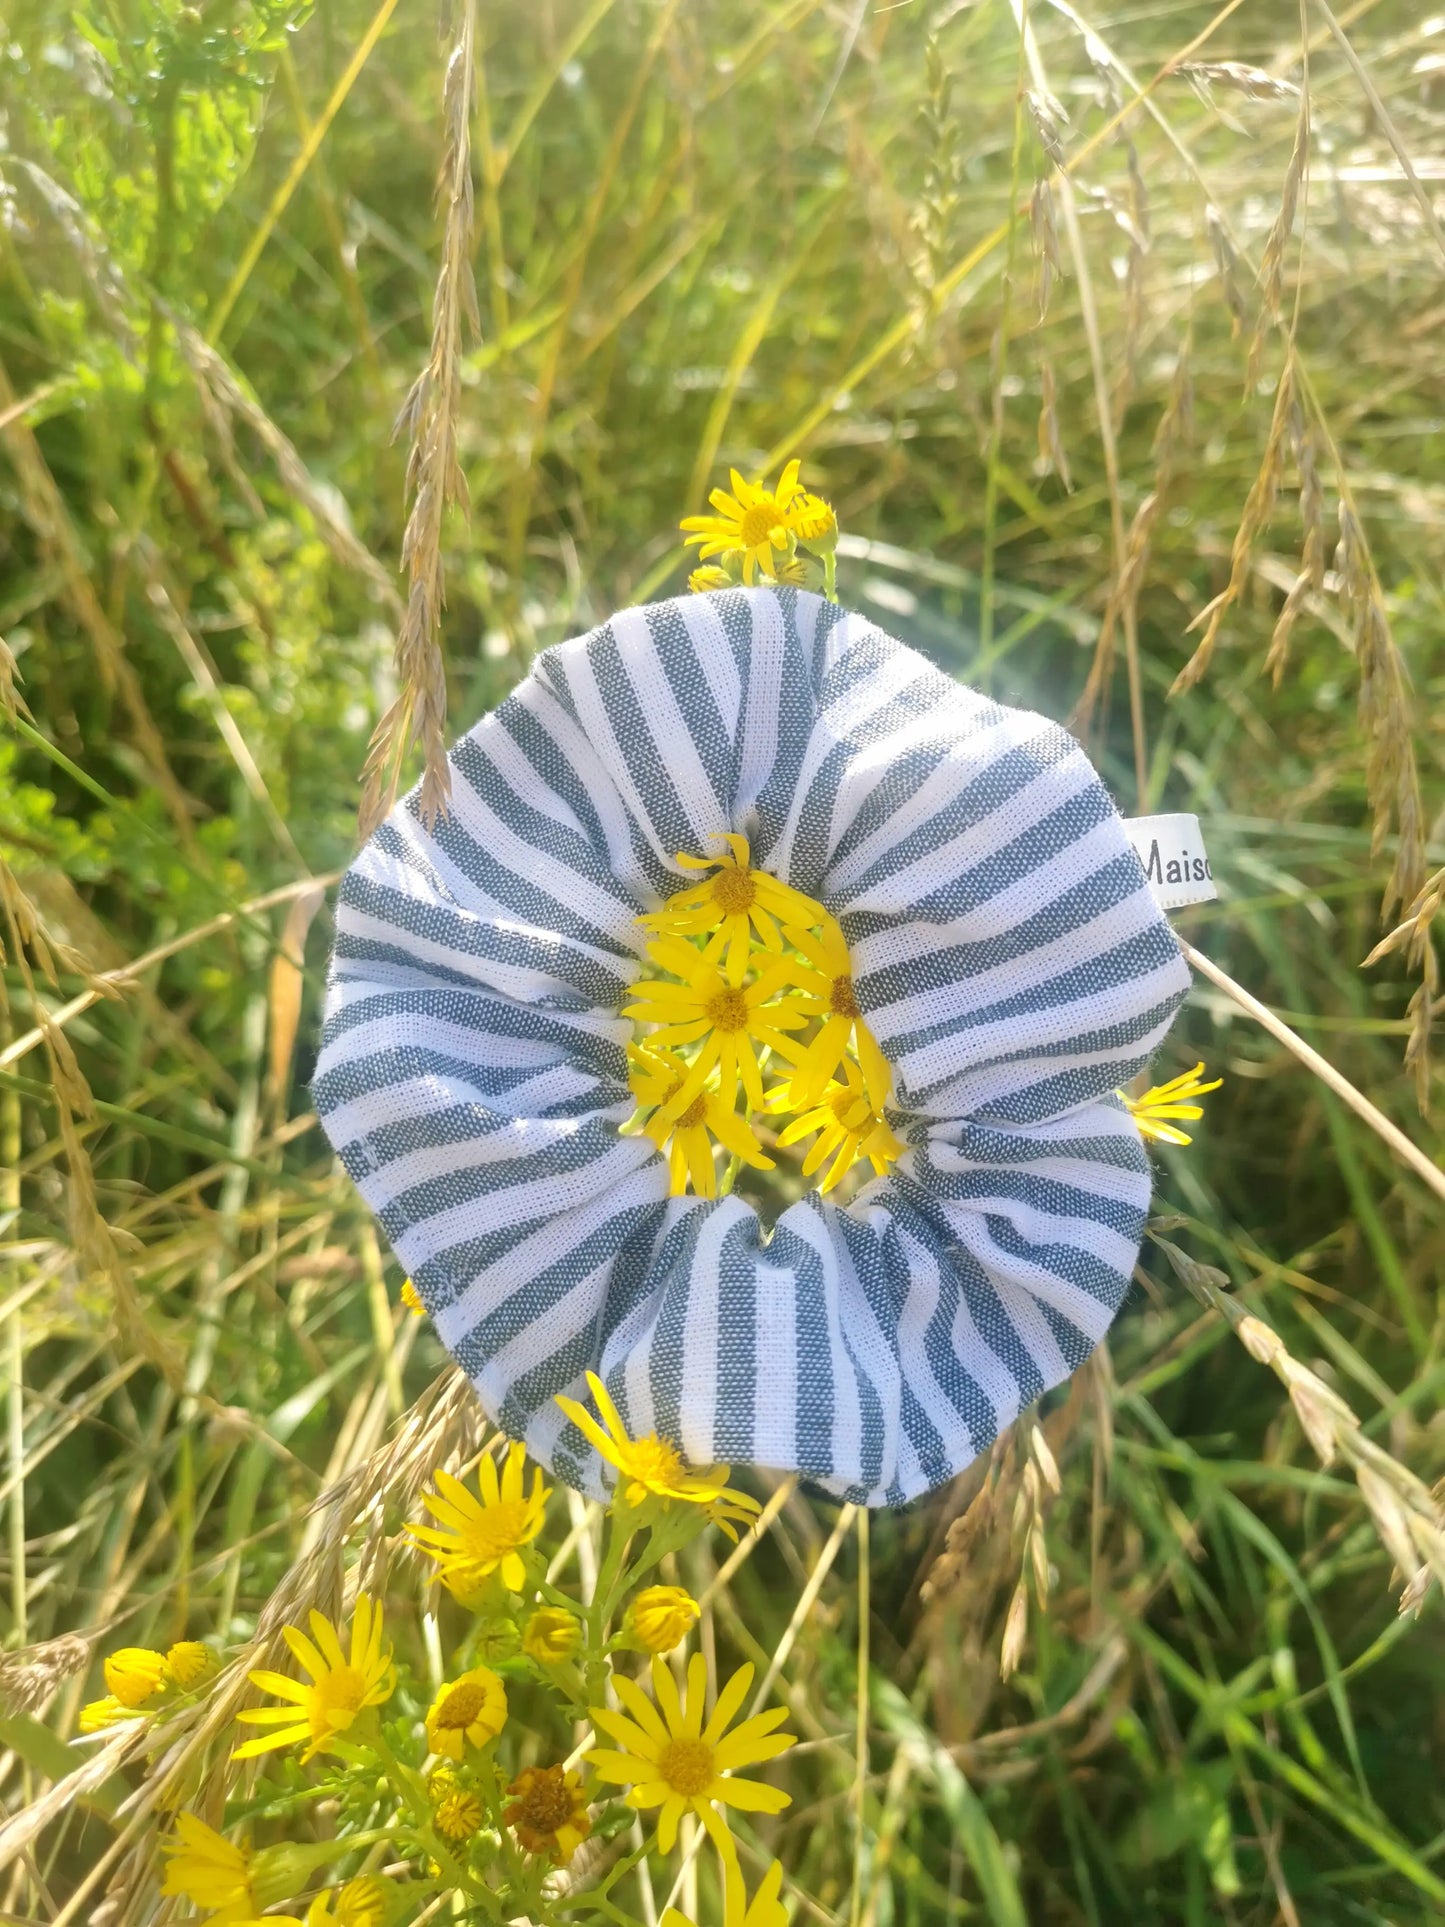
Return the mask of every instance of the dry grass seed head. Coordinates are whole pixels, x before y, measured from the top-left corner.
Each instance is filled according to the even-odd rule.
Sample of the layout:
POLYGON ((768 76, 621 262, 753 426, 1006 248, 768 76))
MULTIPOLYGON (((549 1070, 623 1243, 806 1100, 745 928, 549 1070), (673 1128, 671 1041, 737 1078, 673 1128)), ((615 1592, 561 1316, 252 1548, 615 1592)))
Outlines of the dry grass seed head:
POLYGON ((1239 599, 1248 578, 1253 548, 1271 519, 1283 468, 1287 424, 1295 377, 1293 354, 1287 357, 1276 394, 1270 428, 1261 463, 1248 494, 1232 546, 1229 581, 1190 625, 1190 632, 1203 626, 1205 632, 1193 655, 1178 674, 1169 694, 1176 695, 1194 687, 1207 671, 1226 615, 1239 599))
POLYGON ((11 1715, 22 1713, 40 1717, 60 1684, 84 1670, 88 1665, 95 1636, 76 1633, 67 1633, 46 1641, 0 1654, 0 1709, 11 1715))
POLYGON ((1138 357, 1146 310, 1145 274, 1150 251, 1151 229, 1151 203, 1115 62, 1107 47, 1094 34, 1085 34, 1086 51, 1102 87, 1108 109, 1117 127, 1116 141, 1123 152, 1129 189, 1127 213, 1114 207, 1115 219, 1129 241, 1124 274, 1124 338, 1114 398, 1116 432, 1122 426, 1124 411, 1137 385, 1138 357))
POLYGON ((466 504, 466 487, 458 456, 463 328, 481 332, 477 295, 471 260, 475 217, 471 156, 471 128, 475 70, 475 0, 459 0, 459 19, 443 87, 444 148, 437 191, 443 211, 442 261, 435 290, 430 354, 400 413, 396 432, 412 440, 406 477, 412 504, 402 542, 401 563, 409 578, 408 597, 397 638, 396 659, 400 691, 375 730, 363 774, 362 831, 367 834, 389 811, 407 751, 418 742, 425 758, 420 805, 428 823, 446 810, 451 788, 445 749, 447 694, 440 628, 445 601, 444 528, 449 507, 466 504))
POLYGON ((1268 1366, 1283 1384, 1305 1436, 1323 1467, 1340 1458, 1349 1466, 1380 1539, 1398 1570, 1403 1588, 1400 1610, 1418 1610, 1431 1579, 1445 1587, 1445 1510, 1415 1473, 1367 1437, 1351 1405, 1314 1370, 1292 1355, 1282 1336, 1262 1316, 1247 1311, 1229 1293, 1227 1276, 1215 1268, 1200 1264, 1152 1228, 1149 1235, 1185 1286, 1203 1304, 1224 1317, 1253 1359, 1268 1366))
POLYGON ((1063 444, 1058 412, 1056 382, 1052 362, 1045 358, 1040 365, 1041 400, 1038 427, 1038 445, 1040 457, 1047 468, 1056 474, 1066 490, 1072 491, 1072 477, 1063 444))
POLYGON ((926 90, 917 114, 927 146, 920 200, 910 223, 922 242, 922 253, 915 271, 924 290, 931 292, 942 277, 955 250, 958 217, 963 201, 963 157, 960 122, 953 104, 953 75, 945 62, 936 37, 931 33, 925 47, 926 90))
POLYGON ((1217 85, 1239 92, 1252 101, 1287 101, 1297 97, 1301 91, 1294 84, 1259 67, 1236 61, 1191 61, 1180 64, 1176 71, 1188 78, 1206 100, 1210 100, 1209 89, 1217 85))
POLYGON ((1068 164, 1062 140, 1062 129, 1068 122, 1068 115, 1059 101, 1052 95, 1038 89, 1029 89, 1025 95, 1025 103, 1029 116, 1044 152, 1055 167, 1062 169, 1068 164))
POLYGON ((1249 388, 1255 386, 1262 363, 1266 333, 1279 322, 1282 301, 1285 254, 1294 225, 1307 172, 1311 130, 1309 85, 1299 90, 1299 108, 1292 150, 1282 184, 1280 205, 1266 240, 1260 273, 1260 311, 1251 340, 1246 381, 1249 388))
POLYGON ((318 484, 295 447, 224 359, 182 315, 163 308, 174 330, 177 345, 200 391, 209 397, 208 419, 224 418, 228 424, 240 420, 269 455, 286 490, 309 512, 323 541, 338 563, 363 575, 389 612, 400 607, 390 575, 355 533, 345 512, 337 506, 336 498, 318 484))
POLYGON ((1047 317, 1055 277, 1061 277, 1063 272, 1055 214, 1052 188, 1046 179, 1041 179, 1035 184, 1030 201, 1030 228, 1035 256, 1038 317, 1041 322, 1047 317))
POLYGON ((1242 332, 1249 316, 1240 285, 1240 266, 1239 257, 1219 210, 1211 203, 1205 209, 1206 230, 1213 255, 1222 293, 1231 318, 1232 333, 1237 338, 1242 332))

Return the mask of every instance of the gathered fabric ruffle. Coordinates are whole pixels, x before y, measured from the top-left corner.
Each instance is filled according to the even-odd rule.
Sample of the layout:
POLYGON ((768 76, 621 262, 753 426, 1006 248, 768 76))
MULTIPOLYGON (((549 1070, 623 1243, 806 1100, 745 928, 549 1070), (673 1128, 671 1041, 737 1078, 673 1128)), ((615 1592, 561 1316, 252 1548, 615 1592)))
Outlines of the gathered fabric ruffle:
POLYGON ((600 1373, 634 1437, 656 1430, 696 1465, 724 1461, 794 1472, 855 1503, 900 1504, 957 1474, 1030 1403, 1077 1368, 1104 1335, 1127 1290, 1149 1203, 1150 1171, 1137 1128, 1115 1093, 1157 1049, 1188 986, 1188 969, 1089 758, 1059 725, 962 688, 864 618, 803 592, 757 588, 699 595, 625 612, 584 637, 542 652, 521 685, 453 750, 451 811, 426 828, 413 793, 372 836, 343 881, 314 1101, 324 1127, 490 1417, 562 1478, 599 1497, 609 1469, 553 1401, 600 1373), (825 905, 847 937, 858 1006, 894 1072, 888 1122, 907 1148, 894 1167, 841 1207, 811 1191, 767 1228, 740 1198, 670 1197, 666 1161, 646 1138, 618 1135, 633 1109, 625 1054, 634 1026, 620 1014, 649 938, 637 922, 690 880, 677 853, 713 851, 724 831, 748 836, 754 864, 825 905))

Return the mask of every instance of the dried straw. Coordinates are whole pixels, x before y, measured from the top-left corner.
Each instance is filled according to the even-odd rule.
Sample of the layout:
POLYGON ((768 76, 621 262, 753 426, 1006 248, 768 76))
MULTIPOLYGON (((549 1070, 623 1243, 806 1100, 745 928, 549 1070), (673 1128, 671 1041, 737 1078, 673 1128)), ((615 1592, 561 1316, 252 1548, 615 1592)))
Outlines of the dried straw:
POLYGON ((1196 1261, 1153 1228, 1149 1234, 1186 1288, 1204 1305, 1224 1317, 1252 1357, 1271 1368, 1285 1387, 1299 1423, 1323 1467, 1340 1458, 1350 1467, 1380 1540, 1394 1561, 1402 1585, 1400 1611, 1418 1614, 1432 1582, 1445 1587, 1445 1513, 1423 1481, 1365 1434, 1351 1406, 1319 1375, 1293 1356, 1279 1333, 1259 1315, 1248 1311, 1230 1294, 1227 1274, 1196 1261))

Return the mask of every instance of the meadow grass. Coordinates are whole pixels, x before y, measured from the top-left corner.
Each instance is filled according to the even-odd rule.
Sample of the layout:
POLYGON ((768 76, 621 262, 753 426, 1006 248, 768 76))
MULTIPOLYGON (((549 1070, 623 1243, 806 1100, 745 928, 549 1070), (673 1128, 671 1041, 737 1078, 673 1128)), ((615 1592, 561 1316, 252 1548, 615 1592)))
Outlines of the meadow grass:
MULTIPOLYGON (((307 1111, 335 878, 385 799, 420 777, 440 805, 439 751, 515 682, 535 650, 683 582, 676 526, 728 463, 764 475, 794 453, 840 511, 840 596, 989 694, 1075 721, 1123 809, 1192 809, 1202 818, 1222 899, 1175 917, 1202 970, 1157 1074, 1204 1060, 1224 1079, 1190 1148, 1160 1152, 1153 1232, 1109 1347, 958 1482, 905 1512, 871 1519, 787 1487, 747 1558, 688 1550, 705 1649, 771 1670, 803 1743, 779 1771, 794 1805, 743 1836, 749 1878, 776 1851, 797 1922, 1429 1922, 1445 1914, 1445 1669, 1439 1641, 1445 1244, 1428 1030, 1440 993, 1430 922, 1442 900, 1442 153, 1445 23, 1408 4, 826 7, 813 0, 506 0, 477 11, 324 0, 314 8, 17 2, 0 53, 0 696, 0 812, 6 1000, 0 1027, 0 1248, 6 1269, 0 1920, 132 1927, 173 1918, 156 1893, 156 1832, 181 1798, 220 1819, 233 1699, 188 1714, 163 1755, 69 1744, 107 1650, 201 1636, 237 1653, 360 1571, 414 1606, 397 1620, 423 1678, 441 1663, 415 1606, 423 1577, 396 1537, 431 1469, 475 1453, 479 1418, 307 1111)), ((568 1557, 585 1577, 594 1527, 574 1509, 568 1557)), ((627 1903, 655 1919, 676 1863, 627 1903)), ((703 1922, 717 1895, 691 1871, 680 1890, 703 1922)))

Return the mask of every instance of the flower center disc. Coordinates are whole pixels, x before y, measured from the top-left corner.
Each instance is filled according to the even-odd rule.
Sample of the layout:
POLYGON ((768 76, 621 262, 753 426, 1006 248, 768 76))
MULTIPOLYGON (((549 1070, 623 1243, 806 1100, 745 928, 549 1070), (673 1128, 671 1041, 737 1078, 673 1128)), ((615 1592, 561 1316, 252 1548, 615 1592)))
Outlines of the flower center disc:
POLYGON ((749 1019, 749 1010, 745 992, 728 986, 715 996, 705 1005, 705 1014, 714 1029, 728 1033, 733 1033, 746 1029, 749 1019))
POLYGON ((502 1501, 485 1507, 483 1517, 467 1521, 466 1550, 477 1563, 496 1560, 523 1543, 526 1526, 526 1502, 502 1501))
POLYGON ((519 1800, 521 1822, 541 1833, 554 1833, 571 1818, 573 1801, 562 1771, 558 1769, 532 1780, 519 1800))
POLYGON ((861 1015, 856 1001, 851 975, 842 975, 833 979, 830 991, 830 1013, 834 1016, 855 1019, 861 1015))
POLYGON ((707 1097, 705 1092, 696 1097, 676 1119, 674 1129, 683 1130, 695 1128, 705 1121, 707 1109, 707 1097))
POLYGON ((313 1727, 331 1731, 343 1731, 349 1726, 365 1701, 366 1683, 360 1671, 348 1665, 327 1673, 317 1684, 314 1689, 318 1717, 313 1720, 313 1727))
POLYGON ((740 539, 743 546, 750 549, 768 542, 773 529, 782 525, 784 517, 772 503, 760 502, 749 507, 742 516, 739 527, 740 539))
POLYGON ((746 869, 726 868, 718 873, 714 880, 713 893, 717 905, 726 915, 746 914, 751 908, 757 895, 755 880, 746 869))
POLYGON ((861 1098, 851 1087, 836 1092, 827 1099, 828 1105, 840 1125, 847 1129, 855 1131, 860 1130, 872 1114, 865 1098, 861 1098))
POLYGON ((632 1454, 631 1476, 637 1480, 665 1486, 674 1485, 684 1472, 682 1461, 676 1450, 653 1433, 635 1441, 632 1454))
POLYGON ((485 1706, 486 1697, 481 1687, 474 1682, 462 1682, 455 1686, 443 1702, 436 1715, 436 1725, 449 1729, 464 1730, 474 1722, 485 1706))
POLYGON ((703 1794, 715 1778, 713 1749, 700 1739, 683 1737, 672 1740, 664 1749, 658 1761, 660 1775, 672 1790, 689 1798, 703 1794))

